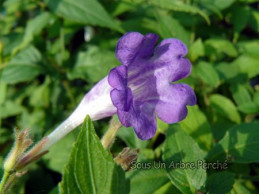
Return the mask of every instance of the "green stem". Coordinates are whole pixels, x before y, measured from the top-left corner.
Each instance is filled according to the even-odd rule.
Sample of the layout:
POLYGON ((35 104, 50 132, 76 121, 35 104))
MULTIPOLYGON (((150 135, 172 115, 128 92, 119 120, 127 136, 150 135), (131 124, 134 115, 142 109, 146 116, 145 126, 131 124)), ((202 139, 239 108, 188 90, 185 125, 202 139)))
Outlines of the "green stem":
POLYGON ((8 171, 4 171, 4 174, 0 184, 0 194, 4 193, 6 184, 9 178, 9 176, 12 174, 8 171))
POLYGON ((122 125, 121 124, 117 119, 116 121, 113 117, 111 121, 108 129, 101 140, 101 142, 104 148, 106 149, 110 149, 113 144, 115 140, 116 135, 118 131, 122 125))

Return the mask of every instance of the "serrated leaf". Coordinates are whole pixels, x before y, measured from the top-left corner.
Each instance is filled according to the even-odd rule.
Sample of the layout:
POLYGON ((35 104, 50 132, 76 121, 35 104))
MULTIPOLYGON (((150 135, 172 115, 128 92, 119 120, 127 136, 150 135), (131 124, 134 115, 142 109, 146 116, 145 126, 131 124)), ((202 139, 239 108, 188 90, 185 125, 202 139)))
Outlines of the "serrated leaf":
POLYGON ((171 180, 174 185, 183 193, 187 194, 194 193, 201 188, 204 184, 206 180, 206 170, 201 167, 197 167, 193 169, 191 168, 181 168, 170 166, 176 163, 182 162, 185 163, 192 163, 196 166, 198 161, 204 161, 204 155, 202 151, 194 140, 178 125, 173 125, 168 130, 166 136, 166 141, 164 150, 163 155, 163 161, 167 164, 166 169, 171 180))
POLYGON ((206 189, 207 193, 212 194, 225 194, 229 192, 232 188, 234 183, 234 174, 226 171, 221 172, 215 173, 209 176, 206 183, 206 189))
POLYGON ((98 25, 99 26, 106 27, 122 32, 122 30, 120 26, 112 19, 103 7, 97 0, 89 0, 85 1, 79 0, 58 0, 54 1, 50 0, 45 0, 45 1, 47 5, 52 11, 58 15, 71 20, 84 24, 98 25))
POLYGON ((231 162, 242 163, 247 163, 258 162, 259 160, 259 126, 258 122, 255 122, 251 123, 246 123, 239 125, 237 125, 227 131, 225 135, 215 146, 209 153, 207 157, 208 160, 212 162, 217 160, 222 161, 226 159, 233 161, 231 162))
POLYGON ((210 104, 210 105, 213 109, 216 112, 222 116, 223 116, 236 123, 240 123, 241 121, 241 119, 236 107, 232 101, 226 97, 218 94, 214 94, 209 98, 210 104))
POLYGON ((199 106, 191 106, 193 107, 188 107, 188 114, 186 118, 182 121, 179 123, 184 130, 189 133, 190 136, 194 138, 201 148, 205 150, 209 150, 211 148, 213 141, 211 128, 209 123, 206 117, 202 111, 197 107, 199 106))
POLYGON ((64 170, 63 178, 59 188, 62 193, 73 193, 71 194, 80 193, 86 194, 95 193, 101 193, 105 194, 114 193, 129 193, 129 182, 125 179, 125 174, 121 167, 115 164, 111 154, 106 150, 102 146, 100 141, 96 134, 93 126, 89 117, 87 117, 84 122, 81 130, 78 136, 77 141, 73 147, 72 151, 70 155, 69 161, 64 170))

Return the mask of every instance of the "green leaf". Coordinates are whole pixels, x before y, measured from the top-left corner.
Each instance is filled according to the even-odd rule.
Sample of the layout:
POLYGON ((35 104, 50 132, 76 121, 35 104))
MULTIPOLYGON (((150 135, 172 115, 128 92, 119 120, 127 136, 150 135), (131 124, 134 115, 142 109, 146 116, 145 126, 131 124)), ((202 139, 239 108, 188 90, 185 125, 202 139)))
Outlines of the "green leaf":
POLYGON ((5 83, 0 80, 0 105, 5 102, 7 91, 7 84, 5 83))
POLYGON ((256 189, 256 188, 250 181, 241 179, 236 179, 234 184, 233 187, 233 189, 229 192, 232 194, 257 194, 259 193, 258 191, 260 190, 256 189))
POLYGON ((73 143, 75 142, 78 133, 76 131, 79 129, 75 129, 74 132, 71 133, 65 137, 60 141, 51 147, 49 151, 43 158, 45 160, 47 160, 48 167, 51 169, 60 173, 62 173, 64 169, 64 166, 68 163, 69 157, 70 154, 73 147, 73 143))
POLYGON ((187 4, 182 1, 163 0, 148 0, 149 4, 150 2, 151 4, 162 8, 165 9, 176 11, 185 12, 194 14, 198 14, 203 17, 208 24, 210 24, 210 20, 207 14, 203 11, 194 5, 187 4))
POLYGON ((212 125, 212 134, 213 132, 214 141, 216 142, 222 139, 229 128, 231 128, 234 124, 234 123, 225 117, 224 117, 220 115, 214 115, 213 118, 214 116, 214 121, 212 125))
MULTIPOLYGON (((222 39, 213 38, 215 39, 209 39, 205 41, 205 46, 212 48, 214 48, 213 54, 215 52, 219 53, 224 53, 229 56, 232 57, 236 57, 238 54, 236 49, 232 43, 228 40, 222 39)), ((206 51, 210 49, 208 48, 206 48, 206 51)))
POLYGON ((194 138, 201 148, 205 150, 209 150, 211 148, 213 141, 212 137, 212 133, 210 125, 206 117, 202 111, 197 107, 199 106, 190 106, 192 107, 188 107, 188 114, 186 118, 182 121, 179 123, 183 130, 184 130, 189 133, 190 136, 194 138))
POLYGON ((94 46, 89 48, 86 52, 79 52, 74 68, 70 71, 68 71, 68 75, 69 79, 81 78, 88 81, 93 82, 97 82, 108 74, 111 69, 120 63, 115 57, 115 56, 114 52, 107 50, 103 50, 97 47, 94 47, 94 46))
POLYGON ((205 49, 203 44, 201 38, 198 39, 194 42, 192 43, 190 48, 189 51, 188 55, 189 55, 192 62, 193 62, 198 58, 205 55, 205 49))
POLYGON ((259 61, 258 57, 256 58, 250 56, 245 54, 243 54, 234 61, 233 60, 232 65, 234 69, 238 69, 240 74, 244 74, 248 77, 246 78, 251 78, 257 75, 258 75, 259 69, 259 61))
POLYGON ((232 94, 234 99, 238 105, 246 103, 253 101, 252 100, 251 96, 245 85, 237 84, 236 85, 232 85, 231 88, 232 94))
POLYGON ((243 104, 242 104, 238 106, 238 110, 246 114, 257 114, 259 111, 259 106, 254 102, 248 102, 243 104))
POLYGON ((96 193, 129 193, 129 182, 125 178, 125 174, 121 167, 115 164, 111 154, 106 150, 102 146, 100 141, 96 134, 93 126, 91 122, 89 117, 87 117, 83 124, 82 128, 75 144, 70 155, 69 161, 65 168, 62 181, 60 185, 60 191, 63 193, 81 193, 85 194, 96 193))
MULTIPOLYGON (((162 193, 164 193, 169 190, 169 188, 174 188, 171 183, 169 184, 170 181, 165 170, 166 169, 154 169, 140 170, 138 169, 136 170, 130 174, 129 178, 131 182, 130 184, 131 188, 130 193, 133 194, 153 194, 159 191, 162 193), (169 187, 165 189, 161 189, 164 185, 168 185, 169 187)), ((180 192, 176 189, 175 188, 175 193, 179 193, 180 192)))
POLYGON ((21 82, 28 81, 32 80, 42 72, 43 72, 42 67, 38 65, 41 59, 41 55, 38 50, 34 47, 30 46, 19 53, 10 61, 4 69, 2 75, 2 80, 8 84, 15 84, 21 82))
POLYGON ((256 105, 259 105, 259 89, 256 89, 255 93, 254 94, 253 100, 256 105))
POLYGON ((12 116, 14 116, 20 114, 23 110, 24 108, 19 104, 10 100, 5 101, 1 106, 0 104, 0 118, 6 118, 12 116))
POLYGON ((242 112, 247 114, 251 114, 258 113, 259 108, 257 104, 253 101, 251 96, 246 86, 244 85, 238 84, 236 85, 232 85, 231 88, 232 94, 234 99, 238 105, 238 110, 242 112))
POLYGON ((243 78, 239 80, 241 80, 245 78, 245 76, 240 73, 238 69, 233 66, 232 65, 232 64, 224 62, 220 62, 222 63, 217 64, 216 69, 218 73, 221 80, 224 81, 228 81, 232 83, 236 83, 234 84, 238 83, 233 81, 234 80, 238 77, 242 77, 243 78))
POLYGON ((212 194, 225 194, 229 192, 232 188, 235 180, 234 179, 234 174, 226 171, 221 172, 215 173, 209 176, 206 183, 206 189, 207 193, 212 194))
POLYGON ((158 33, 164 38, 169 38, 173 37, 177 38, 181 40, 187 45, 191 44, 190 43, 190 33, 176 20, 172 17, 163 12, 159 11, 158 12, 157 14, 156 14, 158 22, 158 33))
POLYGON ((239 48, 239 51, 242 53, 255 58, 258 58, 259 54, 259 44, 258 40, 248 40, 246 41, 242 41, 237 44, 239 48))
POLYGON ((45 0, 45 1, 47 5, 53 12, 59 16, 75 21, 80 23, 85 24, 97 25, 103 27, 107 27, 116 30, 120 32, 124 32, 123 31, 119 25, 114 21, 113 20, 102 6, 97 0, 89 0, 85 1, 79 0, 58 0, 54 1, 50 0, 45 0))
POLYGON ((213 0, 214 3, 216 7, 220 9, 221 10, 225 9, 231 6, 236 0, 213 0))
POLYGON ((21 43, 23 39, 23 33, 10 33, 6 35, 3 35, 1 38, 2 43, 2 47, 4 48, 2 52, 2 54, 4 57, 10 55, 12 52, 14 48, 18 47, 21 43))
POLYGON ((215 87, 220 83, 220 80, 218 74, 214 68, 213 65, 203 61, 201 62, 200 62, 196 65, 195 70, 201 80, 202 80, 207 84, 210 86, 215 87))
POLYGON ((210 101, 210 105, 213 109, 216 112, 222 116, 223 116, 236 123, 240 123, 241 121, 241 119, 236 107, 232 101, 226 97, 218 94, 214 94, 210 96, 209 101, 210 101))
POLYGON ((259 13, 257 9, 250 8, 250 14, 248 23, 251 28, 256 32, 258 33, 259 31, 259 13))
POLYGON ((233 25, 234 29, 235 37, 234 37, 236 41, 239 36, 240 31, 242 31, 246 26, 249 18, 250 12, 250 10, 248 6, 244 6, 235 5, 237 6, 232 6, 231 12, 231 16, 230 20, 233 25))
POLYGON ((207 157, 208 161, 215 162, 216 160, 223 161, 227 158, 232 161, 238 163, 247 163, 258 162, 259 160, 259 126, 258 122, 255 122, 251 123, 247 123, 239 125, 237 125, 227 131, 225 135, 215 146, 209 153, 207 157))
POLYGON ((217 70, 221 78, 235 84, 237 83, 241 83, 245 81, 258 75, 258 69, 259 59, 254 56, 246 54, 243 54, 237 58, 231 63, 221 63, 216 66, 216 70, 217 70))
POLYGON ((19 50, 24 48, 30 44, 33 41, 34 37, 35 36, 39 34, 43 29, 44 28, 50 23, 53 18, 53 17, 50 13, 46 12, 45 12, 41 14, 29 21, 26 26, 24 35, 22 43, 17 47, 15 48, 14 53, 19 50))
POLYGON ((172 167, 173 163, 177 163, 181 162, 186 163, 192 163, 196 166, 198 161, 204 161, 204 155, 202 151, 197 144, 181 127, 177 125, 172 125, 168 130, 166 136, 166 141, 164 150, 163 155, 163 161, 167 164, 166 169, 171 180, 174 185, 183 193, 187 194, 194 193, 201 188, 204 184, 206 180, 206 170, 201 167, 191 168, 186 167, 184 170, 184 168, 172 167))

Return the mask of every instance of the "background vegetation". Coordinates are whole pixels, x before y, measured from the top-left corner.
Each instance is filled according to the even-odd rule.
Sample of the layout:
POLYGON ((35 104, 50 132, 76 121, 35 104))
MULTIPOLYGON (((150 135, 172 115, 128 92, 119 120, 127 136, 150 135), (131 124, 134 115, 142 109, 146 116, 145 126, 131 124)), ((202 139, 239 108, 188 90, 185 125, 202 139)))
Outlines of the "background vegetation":
MULTIPOLYGON (((83 150, 89 147, 94 149, 88 151, 96 161, 91 162, 82 157, 78 162, 80 168, 99 163, 99 167, 108 178, 106 187, 101 185, 105 176, 97 177, 97 191, 89 191, 86 170, 74 170, 73 158, 78 156, 73 152, 68 164, 70 153, 80 128, 53 147, 46 156, 30 167, 30 171, 11 189, 15 193, 45 193, 58 192, 57 184, 60 182, 64 171, 63 192, 76 192, 72 185, 81 187, 79 192, 100 192, 100 184, 104 192, 147 193, 195 193, 199 192, 216 193, 258 193, 259 130, 258 126, 259 92, 258 78, 259 48, 258 36, 259 30, 258 0, 54 0, 0 0, 0 164, 11 148, 13 139, 12 131, 16 127, 22 129, 29 128, 34 139, 38 140, 53 129, 71 113, 86 92, 98 81, 106 75, 112 67, 119 65, 114 53, 117 40, 127 31, 151 32, 159 34, 160 38, 176 37, 186 43, 189 49, 188 56, 194 66, 190 77, 181 81, 190 84, 195 90, 198 100, 198 106, 189 107, 189 115, 184 121, 174 125, 167 125, 160 121, 156 136, 151 141, 139 141, 131 128, 121 128, 117 139, 111 151, 114 156, 125 147, 140 148, 139 161, 172 161, 195 162, 200 159, 212 162, 228 160, 228 170, 198 169, 199 170, 168 169, 134 170, 126 173, 126 180, 123 172, 117 173, 118 178, 112 181, 111 170, 118 170, 114 167, 111 155, 104 152, 100 145, 84 145, 84 139, 96 139, 94 129, 90 126, 90 122, 84 125, 90 133, 85 137, 78 137, 77 146, 81 143, 83 150), (80 179, 77 184, 70 174, 73 170, 80 179), (103 159, 94 157, 99 151, 107 157, 103 159), (103 168, 104 161, 110 164, 108 169, 103 168), (65 164, 68 168, 63 171, 65 164)), ((98 136, 102 136, 107 128, 109 119, 93 123, 98 136)))

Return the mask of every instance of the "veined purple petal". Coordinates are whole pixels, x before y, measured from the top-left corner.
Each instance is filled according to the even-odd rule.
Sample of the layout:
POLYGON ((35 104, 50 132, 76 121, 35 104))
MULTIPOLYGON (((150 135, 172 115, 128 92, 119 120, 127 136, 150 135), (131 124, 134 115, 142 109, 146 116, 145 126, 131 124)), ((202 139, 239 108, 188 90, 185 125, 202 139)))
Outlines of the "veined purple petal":
POLYGON ((154 114, 151 110, 149 111, 150 110, 144 111, 146 110, 141 109, 141 111, 139 115, 138 114, 133 122, 132 120, 132 125, 134 128, 135 132, 137 135, 139 139, 144 140, 151 139, 154 135, 156 131, 157 127, 156 122, 156 118, 154 114))
POLYGON ((140 33, 134 32, 131 32, 127 33, 123 36, 122 36, 118 42, 116 49, 116 56, 119 61, 123 64, 127 66, 131 63, 134 58, 135 58, 136 54, 140 48, 144 36, 140 33))
POLYGON ((190 61, 186 58, 183 57, 187 54, 187 49, 185 45, 180 41, 176 39, 167 39, 163 41, 155 48, 155 52, 153 58, 153 62, 157 68, 157 71, 155 71, 155 75, 161 79, 165 79, 164 78, 168 79, 168 82, 173 82, 181 79, 186 77, 190 74, 191 70, 191 65, 190 61))
POLYGON ((169 39, 165 39, 160 43, 156 46, 154 54, 156 57, 157 58, 161 59, 159 60, 167 61, 171 60, 173 58, 180 57, 184 57, 187 53, 188 51, 186 46, 184 43, 177 39, 171 38, 167 38, 169 39))
POLYGON ((186 105, 195 105, 196 103, 196 97, 194 92, 191 87, 185 84, 181 84, 180 83, 176 84, 172 84, 167 87, 163 88, 158 92, 160 97, 160 100, 156 105, 155 111, 158 117, 163 121, 167 123, 174 123, 178 122, 182 120, 186 117, 187 113, 187 110, 186 105))
POLYGON ((140 140, 145 140, 149 139, 153 137, 155 133, 157 128, 156 121, 156 117, 155 117, 153 108, 148 104, 144 104, 134 110, 133 106, 128 112, 120 111, 118 111, 118 115, 121 122, 125 127, 133 126, 134 130, 140 140))
POLYGON ((115 89, 111 91, 110 95, 113 103, 115 107, 120 110, 126 112, 128 112, 131 106, 132 106, 133 98, 132 91, 128 88, 126 88, 122 90, 115 89))
POLYGON ((110 72, 108 76, 108 81, 109 83, 113 88, 121 90, 124 89, 127 84, 126 81, 127 83, 127 67, 125 66, 120 66, 113 68, 110 72))
POLYGON ((150 33, 150 34, 145 35, 145 36, 140 33, 136 32, 128 32, 130 33, 126 33, 123 37, 122 36, 118 42, 116 49, 116 56, 119 61, 121 61, 122 64, 127 66, 131 64, 136 57, 136 56, 140 56, 144 57, 149 56, 153 54, 153 48, 156 43, 159 37, 155 34, 150 33))

